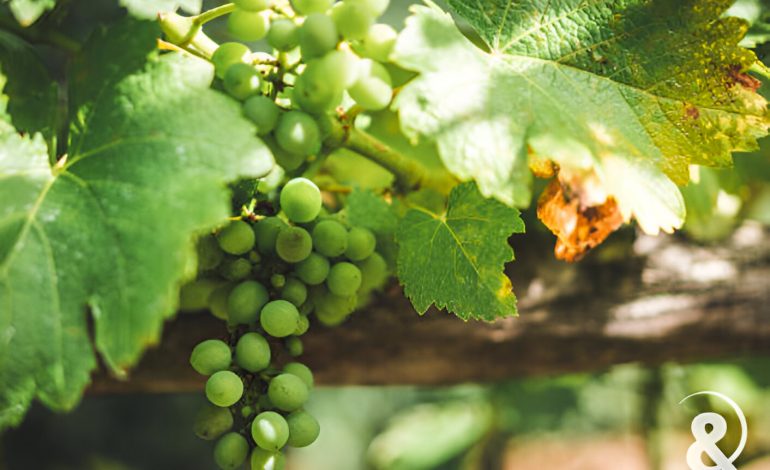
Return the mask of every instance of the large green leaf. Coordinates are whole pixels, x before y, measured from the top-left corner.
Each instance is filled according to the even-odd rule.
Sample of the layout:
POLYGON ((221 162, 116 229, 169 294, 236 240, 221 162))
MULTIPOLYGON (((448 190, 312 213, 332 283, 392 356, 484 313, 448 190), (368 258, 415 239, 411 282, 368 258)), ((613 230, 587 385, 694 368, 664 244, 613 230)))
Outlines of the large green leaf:
POLYGON ((161 56, 145 53, 146 65, 118 79, 129 68, 117 67, 122 57, 113 55, 111 64, 102 64, 114 71, 113 76, 74 71, 81 87, 101 90, 81 104, 68 156, 52 169, 48 166, 45 147, 39 137, 21 136, 4 120, 0 133, 0 347, 0 427, 19 422, 33 395, 55 409, 69 409, 76 403, 96 363, 95 352, 118 374, 137 360, 144 348, 158 340, 163 320, 175 312, 179 284, 184 280, 194 256, 192 234, 220 223, 229 213, 227 182, 242 176, 262 176, 273 166, 270 152, 254 135, 254 127, 241 117, 239 104, 209 88, 214 73, 210 63, 175 54, 161 56), (88 310, 93 318, 93 347, 89 335, 88 310))
POLYGON ((689 163, 718 166, 731 165, 731 151, 756 148, 756 138, 766 134, 769 123, 765 100, 755 92, 753 80, 743 73, 757 60, 752 52, 737 46, 746 28, 742 20, 720 17, 730 4, 730 0, 553 0, 492 0, 481 3, 473 0, 448 0, 451 7, 473 26, 489 47, 488 53, 474 46, 456 27, 450 16, 434 6, 415 6, 393 54, 397 64, 421 74, 401 91, 396 102, 404 131, 415 137, 421 135, 436 139, 444 163, 458 178, 476 180, 482 193, 509 204, 526 205, 530 201, 528 153, 557 162, 565 179, 598 178, 606 196, 615 196, 626 219, 635 216, 645 231, 671 230, 681 225, 685 213, 682 198, 674 183, 686 184, 689 163))
POLYGON ((503 272, 505 262, 513 261, 513 252, 508 243, 509 235, 524 232, 524 225, 516 209, 510 208, 495 200, 483 198, 474 183, 464 183, 451 190, 446 214, 437 214, 418 207, 409 210, 399 225, 396 237, 399 245, 398 262, 398 277, 416 310, 422 314, 433 304, 440 308, 445 308, 464 319, 492 320, 516 313, 516 299, 512 291, 510 281, 503 272))

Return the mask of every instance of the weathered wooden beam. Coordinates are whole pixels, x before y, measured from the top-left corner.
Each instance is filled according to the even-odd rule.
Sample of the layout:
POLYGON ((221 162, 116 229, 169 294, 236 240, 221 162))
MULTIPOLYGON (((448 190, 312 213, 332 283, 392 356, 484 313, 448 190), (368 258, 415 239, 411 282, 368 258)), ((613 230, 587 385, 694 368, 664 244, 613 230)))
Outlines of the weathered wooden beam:
MULTIPOLYGON (((597 370, 619 363, 638 362, 648 364, 770 354, 770 239, 766 230, 746 224, 729 240, 716 246, 699 246, 677 236, 639 237, 617 250, 628 254, 619 259, 607 260, 612 246, 575 265, 555 262, 543 243, 533 244, 530 238, 517 252, 518 261, 510 265, 510 274, 519 297, 520 316, 491 323, 462 321, 444 312, 432 311, 421 317, 415 313, 396 285, 339 328, 325 328, 316 324, 304 339, 306 352, 302 359, 312 367, 319 383, 330 385, 357 384, 450 384, 471 381, 489 381, 519 376, 597 370)), ((201 388, 203 381, 187 364, 188 353, 199 340, 226 334, 220 321, 204 314, 182 315, 167 326, 161 347, 149 351, 127 381, 96 375, 91 392, 150 391, 181 391, 201 388)), ((616 245, 623 245, 622 235, 616 239, 616 245)))

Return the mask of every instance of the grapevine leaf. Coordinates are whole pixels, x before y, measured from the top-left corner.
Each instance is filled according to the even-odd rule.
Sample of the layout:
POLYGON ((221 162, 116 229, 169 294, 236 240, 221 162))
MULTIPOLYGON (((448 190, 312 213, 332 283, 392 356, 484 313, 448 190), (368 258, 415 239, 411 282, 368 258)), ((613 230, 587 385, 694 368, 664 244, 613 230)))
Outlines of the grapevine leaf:
POLYGON ((11 11, 18 22, 23 26, 28 26, 35 22, 44 12, 54 7, 56 3, 56 0, 10 0, 9 4, 11 11))
POLYGON ((485 1, 449 0, 455 12, 470 23, 490 48, 487 52, 473 45, 455 26, 450 16, 434 6, 416 6, 395 47, 394 60, 402 67, 419 72, 420 76, 405 86, 396 100, 404 132, 415 138, 421 135, 436 139, 443 162, 461 180, 475 179, 482 193, 509 204, 526 205, 530 199, 528 157, 548 158, 558 163, 567 180, 583 174, 598 178, 609 197, 614 197, 626 221, 633 215, 647 233, 679 228, 685 215, 682 197, 674 183, 686 184, 689 163, 723 167, 731 164, 731 151, 756 148, 756 138, 765 135, 770 124, 765 100, 756 93, 756 81, 744 73, 757 60, 752 52, 737 46, 747 27, 742 20, 720 16, 730 4, 729 0, 644 1, 640 0, 567 0, 554 2, 499 0, 485 1))
POLYGON ((347 220, 353 225, 364 227, 372 231, 377 239, 377 250, 391 263, 395 262, 397 251, 395 244, 395 234, 398 224, 398 218, 393 206, 380 197, 370 191, 355 189, 348 197, 346 201, 347 220))
POLYGON ((461 318, 491 320, 516 313, 516 299, 511 289, 510 281, 503 272, 505 262, 513 261, 513 252, 507 241, 511 233, 523 233, 524 226, 518 211, 494 200, 484 198, 473 183, 464 183, 451 190, 447 212, 441 215, 419 208, 409 209, 399 225, 396 236, 399 245, 398 262, 398 276, 406 294, 418 312, 422 314, 433 304, 440 308, 446 308, 461 318))
MULTIPOLYGON (((146 56, 144 68, 112 81, 113 85, 103 89, 100 75, 73 71, 73 77, 83 77, 82 87, 102 90, 78 110, 80 125, 73 127, 68 155, 53 168, 48 167, 45 147, 40 137, 20 136, 5 119, 0 129, 0 366, 0 428, 18 422, 34 395, 54 409, 69 409, 76 403, 97 360, 91 344, 86 309, 93 315, 93 345, 110 369, 119 373, 136 361, 144 348, 158 340, 163 320, 175 312, 179 284, 184 280, 194 256, 191 235, 225 220, 229 208, 226 182, 241 176, 262 176, 272 165, 271 153, 254 135, 254 127, 241 117, 239 104, 210 88, 214 69, 205 61, 177 54, 146 56)), ((124 70, 114 65, 120 58, 112 57, 111 71, 124 70)))
POLYGON ((120 4, 127 8, 130 13, 137 18, 148 19, 152 19, 156 18, 159 12, 173 12, 180 8, 191 14, 197 14, 201 11, 202 0, 121 0, 120 4))
POLYGON ((55 123, 57 94, 56 87, 43 64, 31 46, 14 35, 4 31, 0 31, 0 66, 7 79, 5 93, 9 99, 9 111, 13 123, 19 131, 32 133, 41 132, 48 140, 55 131, 55 123))

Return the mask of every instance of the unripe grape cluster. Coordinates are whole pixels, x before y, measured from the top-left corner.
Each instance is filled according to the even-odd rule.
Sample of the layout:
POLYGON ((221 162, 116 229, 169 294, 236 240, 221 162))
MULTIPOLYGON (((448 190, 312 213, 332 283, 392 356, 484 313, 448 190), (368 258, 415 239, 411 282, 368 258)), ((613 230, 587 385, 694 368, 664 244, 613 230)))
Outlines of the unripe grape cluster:
POLYGON ((236 469, 248 460, 252 469, 280 469, 284 464, 283 450, 286 446, 303 447, 312 444, 320 432, 318 421, 303 408, 313 387, 313 374, 307 366, 293 359, 287 362, 282 356, 300 356, 303 351, 302 336, 315 321, 328 326, 340 324, 354 311, 359 301, 384 284, 388 275, 388 265, 378 252, 376 236, 367 228, 347 225, 343 214, 329 214, 322 206, 322 196, 318 187, 308 179, 300 177, 289 180, 273 198, 275 212, 271 215, 259 215, 233 220, 213 234, 201 238, 198 244, 199 277, 182 288, 181 307, 182 311, 206 309, 228 324, 229 338, 204 340, 191 351, 190 363, 197 372, 208 376, 204 392, 210 404, 201 410, 193 429, 202 439, 215 440, 214 459, 221 469, 236 469))

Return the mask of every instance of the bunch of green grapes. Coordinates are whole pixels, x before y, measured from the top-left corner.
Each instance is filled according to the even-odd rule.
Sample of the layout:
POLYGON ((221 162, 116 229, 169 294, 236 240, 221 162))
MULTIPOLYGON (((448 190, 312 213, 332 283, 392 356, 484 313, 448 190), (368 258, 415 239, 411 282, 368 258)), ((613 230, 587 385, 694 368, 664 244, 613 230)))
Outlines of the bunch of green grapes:
POLYGON ((320 431, 319 423, 303 407, 313 386, 313 374, 303 363, 292 361, 284 364, 275 348, 282 347, 291 357, 303 354, 302 336, 314 321, 328 326, 339 324, 355 311, 358 301, 384 285, 388 277, 388 265, 377 251, 376 238, 369 229, 347 225, 340 214, 329 214, 322 208, 322 193, 311 180, 302 177, 289 180, 269 201, 276 212, 270 216, 253 214, 250 218, 234 220, 214 234, 201 238, 198 245, 199 277, 181 289, 181 311, 206 310, 228 323, 230 338, 204 340, 191 351, 190 363, 197 372, 209 376, 205 386, 205 393, 210 405, 201 411, 195 426, 195 433, 203 439, 218 439, 214 451, 215 462, 223 469, 237 469, 249 458, 253 469, 281 469, 284 461, 282 450, 285 446, 302 447, 314 442, 320 431))

